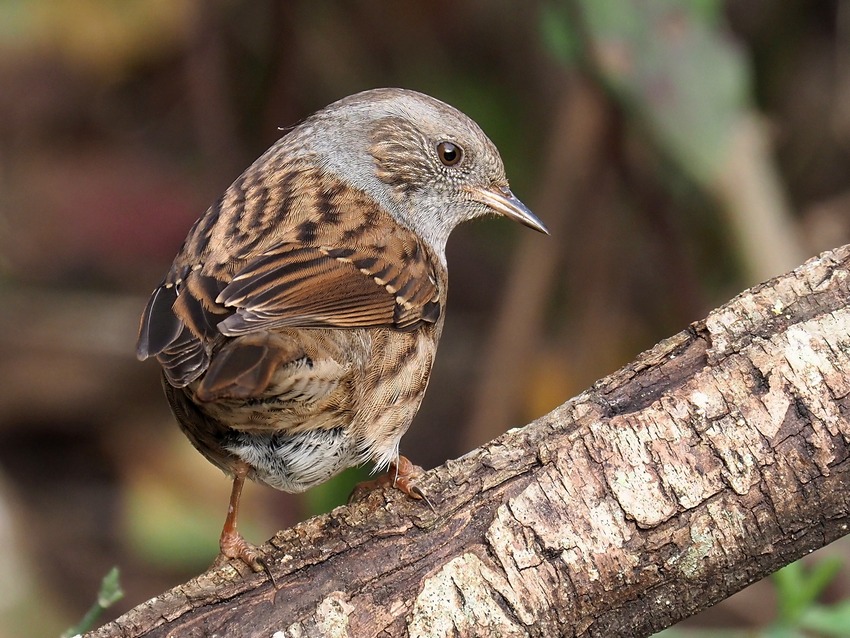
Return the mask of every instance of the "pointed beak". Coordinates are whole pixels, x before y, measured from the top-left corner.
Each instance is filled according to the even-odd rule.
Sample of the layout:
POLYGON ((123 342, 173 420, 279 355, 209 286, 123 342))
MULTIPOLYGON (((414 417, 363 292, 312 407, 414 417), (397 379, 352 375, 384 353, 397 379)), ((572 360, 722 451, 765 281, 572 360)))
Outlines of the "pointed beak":
POLYGON ((469 188, 470 192, 474 200, 490 207, 494 212, 548 235, 550 233, 545 226, 511 191, 508 187, 501 187, 495 186, 491 188, 469 188))

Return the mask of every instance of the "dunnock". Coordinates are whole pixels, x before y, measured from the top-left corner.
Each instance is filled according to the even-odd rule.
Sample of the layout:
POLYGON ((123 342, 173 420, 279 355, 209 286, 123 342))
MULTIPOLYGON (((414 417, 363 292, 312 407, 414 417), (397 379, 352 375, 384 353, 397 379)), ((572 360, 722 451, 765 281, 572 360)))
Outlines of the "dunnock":
POLYGON ((152 294, 142 317, 137 352, 140 360, 154 355, 162 366, 164 390, 182 430, 202 455, 234 478, 230 507, 219 543, 223 556, 241 559, 255 569, 266 568, 260 554, 237 531, 239 497, 246 477, 288 492, 301 492, 356 464, 371 462, 396 474, 393 482, 411 496, 422 497, 410 480, 411 464, 398 454, 399 442, 421 404, 443 324, 447 286, 445 247, 449 234, 459 223, 494 212, 546 233, 544 225, 510 192, 498 150, 473 121, 455 109, 431 97, 408 90, 390 88, 366 91, 341 100, 314 114, 286 134, 241 175, 193 226, 163 282, 152 294))

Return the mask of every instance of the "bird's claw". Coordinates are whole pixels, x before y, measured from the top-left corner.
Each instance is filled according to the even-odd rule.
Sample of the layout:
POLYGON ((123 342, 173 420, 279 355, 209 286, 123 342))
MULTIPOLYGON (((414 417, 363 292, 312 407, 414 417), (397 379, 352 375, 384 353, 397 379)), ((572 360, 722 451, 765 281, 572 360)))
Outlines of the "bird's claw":
POLYGON ((391 464, 387 472, 370 481, 365 481, 357 484, 349 498, 349 503, 358 500, 364 493, 389 486, 397 489, 412 499, 425 501, 431 510, 436 512, 435 508, 424 492, 416 483, 417 479, 424 473, 424 469, 403 456, 399 456, 397 461, 391 464))
POLYGON ((260 553, 256 546, 249 543, 238 532, 226 533, 220 539, 220 553, 215 565, 223 564, 229 559, 236 559, 240 560, 250 567, 254 572, 264 572, 267 576, 275 589, 276 583, 268 562, 260 553))

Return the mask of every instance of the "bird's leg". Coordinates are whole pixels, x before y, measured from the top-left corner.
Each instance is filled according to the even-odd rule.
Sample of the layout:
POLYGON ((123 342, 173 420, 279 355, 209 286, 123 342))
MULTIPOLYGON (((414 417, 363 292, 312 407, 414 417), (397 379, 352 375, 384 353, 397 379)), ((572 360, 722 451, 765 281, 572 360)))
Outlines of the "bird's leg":
POLYGON ((221 556, 228 558, 238 558, 247 564, 255 571, 265 571, 273 583, 273 578, 266 562, 259 553, 256 547, 248 543, 237 530, 237 523, 240 499, 245 480, 249 470, 249 466, 241 462, 234 469, 234 477, 227 515, 219 540, 221 556))
POLYGON ((420 488, 416 484, 416 479, 424 473, 424 469, 413 463, 404 456, 399 455, 396 461, 391 463, 387 472, 372 480, 362 482, 355 486, 349 501, 357 500, 363 492, 388 486, 398 489, 409 497, 418 500, 424 500, 433 511, 434 507, 431 502, 420 488))

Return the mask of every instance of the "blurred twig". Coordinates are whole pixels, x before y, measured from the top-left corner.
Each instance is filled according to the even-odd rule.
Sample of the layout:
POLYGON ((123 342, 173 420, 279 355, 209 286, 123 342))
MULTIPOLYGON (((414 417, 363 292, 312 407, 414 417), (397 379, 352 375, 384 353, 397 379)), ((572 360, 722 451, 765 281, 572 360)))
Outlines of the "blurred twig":
POLYGON ((92 629, 105 610, 124 596, 124 593, 119 582, 119 572, 117 567, 113 567, 103 579, 95 602, 82 619, 79 624, 68 630, 62 634, 62 638, 70 638, 81 634, 92 629))
POLYGON ((746 111, 737 119, 726 159, 710 188, 725 209, 748 269, 748 277, 750 282, 775 276, 803 259, 805 254, 797 227, 793 219, 773 158, 766 130, 755 111, 746 111))

